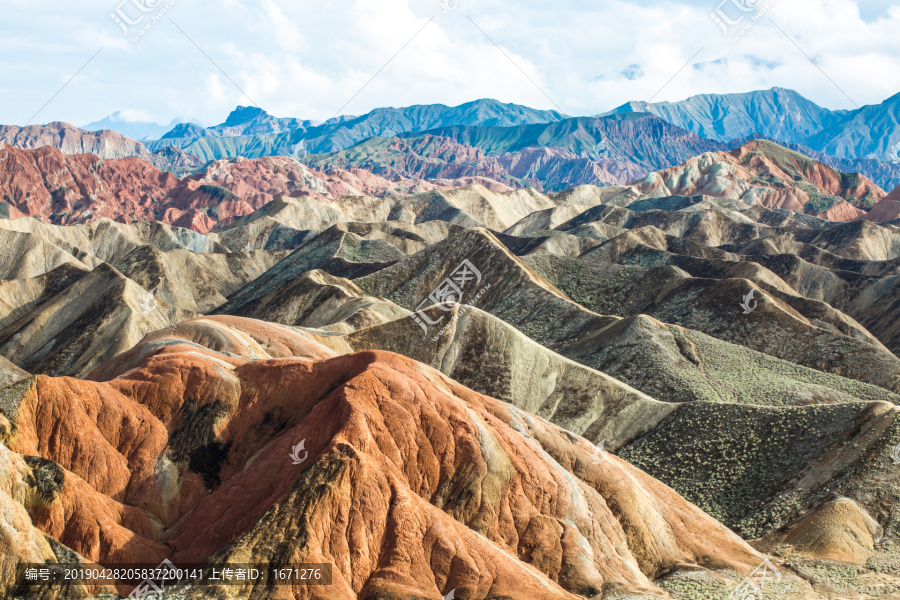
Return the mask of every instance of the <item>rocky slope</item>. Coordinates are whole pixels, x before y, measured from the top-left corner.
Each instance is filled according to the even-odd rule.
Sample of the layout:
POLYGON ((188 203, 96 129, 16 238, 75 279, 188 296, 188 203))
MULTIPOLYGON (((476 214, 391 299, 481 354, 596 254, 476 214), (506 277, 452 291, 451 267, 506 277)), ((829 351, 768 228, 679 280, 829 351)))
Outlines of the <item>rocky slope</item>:
POLYGON ((677 102, 629 102, 597 117, 638 112, 651 114, 705 138, 727 143, 735 147, 753 139, 768 139, 842 171, 862 173, 885 190, 900 186, 900 166, 895 161, 894 146, 900 138, 897 111, 900 95, 896 95, 879 104, 849 111, 843 110, 833 111, 820 107, 795 91, 777 88, 734 94, 702 94, 677 102))
POLYGON ((176 146, 170 146, 156 152, 141 156, 142 159, 150 163, 161 171, 168 171, 178 177, 182 177, 196 172, 205 165, 204 161, 195 155, 185 152, 176 146))
MULTIPOLYGON (((29 503, 9 502, 6 519, 30 507, 31 537, 37 528, 86 560, 100 562, 157 561, 222 563, 235 560, 333 563, 332 585, 304 597, 355 598, 439 597, 453 591, 460 597, 573 598, 632 594, 642 598, 664 594, 653 580, 684 569, 697 570, 726 583, 752 571, 763 557, 748 545, 666 487, 614 456, 595 465, 590 444, 536 417, 468 389, 414 360, 379 351, 338 356, 299 331, 245 319, 221 317, 196 319, 151 336, 83 381, 37 376, 4 391, 4 465, 20 465, 10 480, 36 499, 29 503), (62 419, 57 409, 73 392, 81 396, 62 419), (54 475, 50 486, 40 483, 40 470, 54 475), (300 459, 291 458, 299 441, 305 449, 300 459), (100 473, 92 465, 99 461, 107 467, 100 473)), ((219 597, 254 597, 266 590, 250 584, 217 588, 219 597)), ((17 548, 14 560, 62 552, 37 545, 17 548)), ((196 586, 183 597, 206 597, 196 586)))
MULTIPOLYGON (((840 223, 723 194, 697 179, 702 194, 655 196, 632 186, 582 186, 550 195, 528 190, 495 191, 476 185, 404 196, 281 197, 207 234, 158 223, 99 221, 70 227, 30 218, 0 220, 6 250, 0 268, 0 374, 11 386, 0 390, 3 472, 4 570, 25 559, 130 562, 320 561, 334 564, 335 584, 326 588, 181 588, 186 597, 443 598, 453 590, 457 598, 724 598, 767 554, 784 576, 771 594, 790 600, 830 598, 837 593, 822 573, 875 598, 900 593, 895 540, 900 539, 900 474, 892 457, 900 441, 899 229, 863 220, 840 223), (296 465, 289 456, 302 440, 307 457, 296 465)), ((827 187, 841 181, 830 170, 758 147, 720 157, 737 172, 797 174, 793 181, 851 195, 866 186, 827 187)), ((288 159, 265 159, 220 172, 222 184, 239 185, 288 159)))
POLYGON ((878 202, 867 214, 862 216, 863 219, 874 222, 888 222, 897 220, 900 216, 900 186, 898 186, 878 202))
POLYGON ((412 138, 372 139, 348 149, 308 161, 310 165, 326 170, 359 168, 387 178, 459 179, 465 177, 485 177, 501 182, 511 187, 533 187, 541 191, 567 189, 572 183, 602 185, 611 185, 623 183, 646 173, 646 169, 629 161, 606 158, 595 160, 578 155, 567 149, 554 147, 524 148, 520 151, 486 155, 479 147, 459 143, 451 137, 426 133, 412 138))
POLYGON ((861 217, 885 196, 884 191, 861 175, 840 173, 823 164, 768 141, 751 141, 730 152, 702 154, 681 165, 650 174, 642 180, 632 184, 642 193, 649 196, 687 196, 704 195, 742 200, 747 204, 760 204, 769 208, 780 208, 812 215, 831 221, 850 221, 861 217))
POLYGON ((104 159, 123 158, 151 154, 143 144, 113 131, 87 131, 64 122, 56 122, 45 125, 31 125, 24 127, 9 125, 0 125, 0 141, 10 146, 25 149, 34 149, 48 146, 59 149, 66 154, 92 154, 104 159))
POLYGON ((807 157, 824 164, 838 171, 846 173, 858 173, 865 176, 884 190, 891 190, 900 185, 900 163, 894 163, 892 159, 886 160, 880 160, 868 158, 839 158, 817 151, 798 143, 786 142, 758 133, 754 133, 747 137, 733 140, 728 144, 734 149, 754 140, 764 140, 772 142, 799 153, 807 157))
MULTIPOLYGON (((771 357, 779 356, 777 347, 756 346, 763 352, 756 354, 747 354, 745 358, 737 358, 744 351, 703 336, 696 328, 704 329, 708 327, 702 320, 697 307, 680 301, 659 299, 659 289, 670 289, 672 293, 678 293, 672 283, 679 281, 691 281, 693 285, 701 284, 702 280, 686 279, 684 271, 675 271, 661 279, 632 278, 639 273, 650 273, 643 267, 636 269, 591 270, 602 265, 589 266, 588 257, 592 255, 614 261, 625 260, 620 250, 612 254, 597 254, 615 239, 587 252, 580 260, 584 267, 566 265, 565 260, 571 260, 540 253, 528 255, 528 261, 541 259, 552 263, 531 262, 545 275, 543 281, 530 276, 531 283, 523 284, 517 278, 510 279, 511 271, 503 263, 502 253, 489 258, 485 254, 484 261, 500 270, 505 286, 478 297, 478 306, 500 316, 506 321, 578 360, 590 360, 598 351, 617 343, 618 336, 623 336, 621 348, 634 348, 634 353, 623 355, 618 360, 591 363, 601 369, 646 390, 653 396, 675 399, 690 397, 684 394, 691 389, 696 390, 696 399, 707 398, 712 401, 719 401, 724 398, 732 398, 737 402, 754 404, 768 398, 765 402, 780 405, 786 401, 802 405, 811 402, 844 402, 838 398, 844 395, 894 402, 894 396, 878 392, 872 387, 851 391, 854 384, 846 385, 835 379, 827 380, 813 373, 830 369, 821 360, 821 347, 817 342, 809 348, 818 348, 810 357, 816 357, 809 363, 813 371, 799 371, 771 357), (546 305, 553 295, 551 284, 562 290, 571 298, 601 313, 626 315, 647 311, 650 305, 634 303, 644 291, 660 306, 673 302, 672 307, 678 306, 677 312, 667 308, 664 320, 679 322, 683 315, 695 319, 685 329, 669 328, 642 317, 634 321, 630 317, 622 322, 621 329, 606 328, 607 333, 599 335, 585 336, 583 341, 576 338, 568 345, 559 345, 570 335, 567 328, 560 328, 560 323, 571 323, 573 318, 558 314, 548 322, 555 324, 553 330, 543 330, 539 325, 546 320, 534 309, 546 305), (662 361, 635 372, 634 365, 643 363, 642 356, 659 355, 659 351, 649 349, 670 346, 674 351, 671 368, 662 361), (747 369, 745 360, 751 360, 760 370, 758 387, 751 383, 754 371, 747 369), (632 305, 620 307, 617 301, 595 304, 593 299, 632 299, 632 305), (601 290, 592 288, 597 280, 615 283, 617 287, 601 290), (650 344, 646 350, 634 343, 645 336, 650 344), (744 374, 737 382, 731 382, 736 368, 744 374), (703 385, 698 386, 697 375, 709 382, 705 393, 703 385), (529 307, 524 317, 518 316, 521 307, 529 307), (663 381, 667 380, 683 382, 674 386, 663 381), (687 369, 697 369, 696 375, 688 375, 687 369), (541 293, 549 293, 545 300, 538 300, 541 293), (646 378, 655 374, 657 384, 646 378), (785 384, 771 385, 785 377, 785 384), (731 363, 724 357, 735 357, 735 362, 731 363), (563 261, 554 268, 552 261, 563 261), (528 285, 536 285, 532 291, 528 291, 528 285), (810 386, 807 391, 801 391, 806 384, 810 386), (722 395, 728 389, 729 396, 722 395)), ((777 263, 772 263, 764 256, 751 256, 716 250, 707 244, 735 246, 738 240, 745 239, 749 249, 756 240, 767 239, 774 241, 785 236, 807 240, 799 244, 827 248, 852 258, 878 259, 894 256, 889 249, 877 250, 874 243, 879 233, 878 229, 862 233, 856 226, 848 226, 840 233, 836 230, 830 232, 825 222, 813 220, 809 223, 795 222, 793 230, 763 225, 760 221, 773 221, 777 224, 783 223, 788 214, 744 206, 740 213, 724 211, 721 207, 701 209, 697 202, 688 202, 680 222, 672 219, 679 213, 668 213, 650 207, 643 222, 637 218, 633 224, 629 220, 643 214, 615 208, 629 216, 627 220, 620 214, 614 222, 619 231, 632 227, 647 227, 654 219, 658 227, 663 224, 671 231, 696 242, 680 243, 681 252, 697 252, 705 247, 715 259, 702 255, 695 259, 676 254, 670 255, 682 269, 688 269, 698 275, 718 277, 736 277, 746 278, 763 287, 757 288, 756 297, 761 304, 761 315, 766 315, 770 301, 781 305, 785 315, 793 314, 796 323, 811 323, 822 332, 846 332, 837 348, 854 343, 848 338, 853 338, 870 347, 872 351, 890 361, 894 360, 879 342, 851 317, 841 314, 823 303, 806 299, 785 281, 797 285, 796 278, 777 263), (778 268, 779 275, 765 269, 753 268, 748 260, 778 268), (738 229, 723 238, 722 224, 727 222, 738 229), (759 224, 734 238, 736 233, 751 220, 759 224), (713 221, 705 217, 726 218, 718 225, 712 226, 713 221), (861 241, 860 234, 867 240, 862 247, 854 239, 861 241), (696 222, 688 227, 686 220, 696 222), (787 279, 781 280, 779 274, 787 279)), ((392 275, 391 268, 381 270, 370 276, 357 279, 358 283, 367 287, 369 293, 391 295, 408 308, 415 308, 415 302, 403 298, 426 297, 430 282, 439 282, 441 274, 429 275, 412 265, 392 275), (417 282, 407 291, 399 292, 412 284, 402 273, 420 272, 424 278, 421 283, 417 282), (378 280, 393 281, 388 288, 378 287, 370 288, 368 281, 377 276, 378 280), (391 292, 401 282, 403 287, 391 292)), ((756 337, 772 342, 772 334, 761 333, 766 324, 750 325, 748 339, 730 333, 728 339, 742 345, 753 344, 756 337)), ((795 342, 785 339, 777 344, 786 344, 784 358, 795 361, 802 353, 801 346, 792 346, 795 342)), ((406 337, 392 333, 377 338, 398 348, 407 345, 406 337)), ((691 294, 708 302, 718 293, 729 288, 712 284, 702 295, 691 294)), ((448 249, 436 247, 433 255, 443 257, 442 264, 452 267, 455 259, 448 249)), ((839 350, 835 356, 842 375, 851 373, 845 360, 845 350, 839 350)), ((267 283, 265 287, 272 299, 282 294, 296 297, 299 291, 283 292, 267 283)), ((786 320, 772 316, 761 316, 767 322, 774 318, 776 330, 788 327, 786 320)), ((482 251, 465 246, 461 254, 478 258, 482 251)), ((259 305, 259 296, 249 296, 258 298, 246 306, 260 307, 258 315, 266 312, 265 305, 270 299, 259 305)), ((301 313, 294 316, 278 317, 290 319, 290 324, 302 324, 306 322, 301 313)), ((739 301, 749 288, 729 292, 739 301)), ((666 257, 665 251, 653 249, 653 260, 666 257)), ((349 323, 344 312, 334 313, 340 323, 349 323)), ((805 339, 813 330, 808 333, 790 336, 797 340, 805 339)), ((590 321, 580 321, 578 330, 584 331, 590 321)), ((709 331, 714 335, 722 335, 714 324, 709 331)), ((326 323, 320 318, 314 326, 319 327, 326 323)), ((809 281, 800 288, 808 293, 809 281)), ((707 200, 702 200, 709 207, 718 206, 707 200)), ((671 248, 672 242, 666 241, 662 248, 671 248)), ((559 229, 585 225, 574 223, 559 229)), ((416 325, 408 320, 410 329, 416 330, 416 325)), ((721 308, 715 308, 710 314, 721 312, 721 308)), ((420 265, 425 258, 421 258, 413 265, 420 265)), ((720 307, 722 301, 716 300, 716 306, 720 307)), ((859 364, 868 364, 869 358, 859 364)), ((865 375, 859 370, 857 377, 865 375)), ((588 223, 597 224, 589 218, 588 223)), ((606 231, 615 235, 615 230, 606 231)), ((586 214, 598 209, 590 209, 586 214)), ((528 268, 520 265, 518 269, 528 268)))
POLYGON ((67 155, 57 149, 45 146, 34 150, 20 150, 7 147, 8 158, 0 164, 0 193, 4 202, 13 206, 22 214, 61 224, 75 224, 102 217, 115 219, 130 215, 139 220, 152 220, 156 206, 182 183, 174 176, 160 171, 145 161, 135 158, 104 160, 93 154, 81 154, 67 155))
MULTIPOLYGON (((530 149, 494 156, 443 138, 427 135, 423 137, 370 141, 327 159, 317 171, 292 158, 275 157, 216 161, 181 179, 136 158, 103 160, 91 154, 66 155, 55 149, 19 150, 7 146, 8 159, 0 162, 1 209, 7 217, 32 216, 46 223, 71 225, 106 218, 124 222, 156 220, 204 233, 221 228, 264 207, 271 213, 293 198, 316 204, 361 196, 386 199, 381 203, 398 204, 386 198, 408 197, 409 207, 430 199, 426 193, 472 187, 506 195, 492 204, 512 204, 497 210, 522 217, 533 210, 555 207, 554 192, 536 194, 542 187, 553 188, 571 179, 607 184, 645 173, 645 168, 611 158, 582 159, 569 151, 552 148, 530 149), (519 190, 525 188, 544 205, 519 205, 519 190)), ((733 199, 812 214, 833 221, 859 219, 885 195, 877 186, 857 174, 844 174, 771 143, 754 140, 731 152, 701 154, 680 165, 649 174, 627 188, 612 186, 605 192, 591 184, 557 193, 579 194, 588 200, 572 200, 567 203, 592 206, 599 201, 622 205, 648 197, 706 195, 733 199), (605 193, 624 197, 603 199, 605 193)), ((188 173, 196 166, 195 159, 176 148, 166 150, 169 171, 188 173)), ((513 222, 479 219, 476 214, 474 221, 502 232, 513 222)), ((884 204, 872 218, 894 218, 884 204)), ((399 208, 393 219, 406 220, 399 208)))
MULTIPOLYGON (((329 200, 343 196, 408 194, 439 189, 452 189, 477 182, 497 191, 508 191, 509 187, 480 176, 428 181, 417 179, 396 178, 392 181, 358 169, 318 172, 288 158, 240 159, 212 163, 199 174, 180 179, 169 172, 161 171, 148 162, 135 158, 104 160, 90 154, 66 155, 56 149, 44 147, 31 151, 7 147, 8 159, 0 162, 0 196, 7 205, 6 217, 29 216, 54 224, 76 224, 106 218, 124 222, 156 220, 206 233, 217 224, 222 225, 247 214, 281 196, 309 196, 329 200)), ((194 163, 176 151, 168 151, 173 161, 180 161, 186 172, 194 163)))

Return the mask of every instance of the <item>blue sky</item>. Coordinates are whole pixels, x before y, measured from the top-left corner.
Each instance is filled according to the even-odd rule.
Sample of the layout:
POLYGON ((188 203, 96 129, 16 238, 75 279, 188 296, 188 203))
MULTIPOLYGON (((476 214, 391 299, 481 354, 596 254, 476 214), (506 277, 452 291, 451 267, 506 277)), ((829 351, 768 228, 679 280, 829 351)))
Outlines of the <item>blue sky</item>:
POLYGON ((794 89, 825 107, 842 110, 879 102, 900 91, 900 0, 841 0, 690 0, 666 2, 624 1, 444 0, 446 13, 438 0, 218 0, 85 0, 36 4, 29 0, 4 0, 0 8, 0 70, 5 84, 0 99, 0 124, 20 124, 60 120, 82 125, 120 110, 129 119, 167 123, 176 117, 208 125, 220 123, 236 104, 256 104, 275 115, 324 120, 336 114, 362 114, 376 107, 432 103, 455 104, 486 97, 581 115, 603 112, 630 100, 680 100, 694 94, 741 92, 778 86, 794 89), (709 15, 718 9, 730 21, 741 21, 723 31, 709 15), (172 6, 135 42, 132 37, 168 4, 172 6), (117 11, 131 21, 140 21, 124 30, 109 16, 117 11), (763 9, 764 13, 734 42, 733 38, 763 9))

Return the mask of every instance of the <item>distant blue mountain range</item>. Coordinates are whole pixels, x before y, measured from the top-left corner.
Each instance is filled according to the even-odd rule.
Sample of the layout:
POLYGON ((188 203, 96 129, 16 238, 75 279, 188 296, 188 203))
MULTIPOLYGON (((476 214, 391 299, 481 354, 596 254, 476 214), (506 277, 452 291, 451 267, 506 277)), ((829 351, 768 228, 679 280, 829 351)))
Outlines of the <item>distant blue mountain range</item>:
POLYGON ((895 95, 881 103, 850 111, 842 110, 834 111, 818 106, 795 91, 778 88, 768 90, 734 94, 707 94, 694 96, 679 102, 664 102, 651 104, 644 102, 630 102, 602 115, 629 112, 647 112, 706 138, 724 141, 746 137, 753 133, 760 133, 772 139, 800 144, 837 158, 856 158, 888 161, 897 158, 892 148, 900 142, 900 94, 895 95))
MULTIPOLYGON (((627 113, 649 113, 705 138, 725 142, 759 133, 771 139, 802 145, 837 158, 866 158, 889 162, 897 157, 893 149, 900 141, 900 93, 881 103, 851 111, 825 109, 792 90, 773 88, 749 93, 696 95, 680 102, 629 102, 596 117, 627 113)), ((557 111, 539 110, 489 99, 483 99, 452 107, 440 104, 376 109, 362 116, 341 116, 319 125, 309 120, 276 118, 255 107, 237 107, 223 124, 208 128, 192 124, 179 124, 150 146, 154 151, 173 144, 206 159, 222 157, 217 149, 207 148, 199 139, 300 132, 290 138, 306 140, 307 150, 318 153, 340 151, 373 136, 389 137, 397 134, 457 126, 514 127, 560 121, 570 117, 557 111)), ((262 149, 271 146, 262 140, 248 145, 262 149)), ((270 149, 275 154, 287 153, 276 143, 270 149)), ((220 147, 227 152, 228 143, 220 147)), ((248 142, 235 145, 246 147, 248 142)))
POLYGON ((146 145, 154 152, 170 145, 176 145, 207 160, 237 155, 232 150, 248 157, 255 156, 289 154, 292 148, 284 148, 284 139, 294 144, 304 139, 308 152, 321 153, 338 151, 375 136, 388 137, 408 132, 415 132, 442 127, 460 125, 509 127, 558 121, 569 117, 560 112, 540 110, 514 104, 505 104, 488 98, 452 107, 440 104, 418 105, 401 108, 379 108, 361 116, 339 116, 318 126, 312 121, 303 121, 296 119, 278 119, 255 107, 239 107, 231 113, 224 124, 209 128, 204 128, 191 124, 180 124, 157 141, 146 145), (257 139, 228 142, 222 138, 246 137, 250 135, 264 136, 257 139), (274 136, 289 132, 290 136, 274 136), (208 138, 220 138, 215 141, 208 138))
MULTIPOLYGON (((554 110, 540 110, 485 98, 453 107, 440 104, 379 108, 361 116, 343 115, 320 124, 304 119, 274 117, 258 107, 238 106, 221 125, 206 127, 188 122, 174 125, 157 140, 145 140, 146 147, 155 152, 174 145, 206 161, 238 156, 251 158, 294 154, 321 154, 339 152, 370 139, 422 133, 450 137, 459 143, 475 146, 487 153, 513 152, 526 147, 563 147, 583 157, 591 154, 591 145, 599 142, 585 132, 592 127, 588 121, 599 118, 632 119, 652 115, 695 135, 731 147, 733 141, 755 136, 777 141, 818 159, 833 159, 835 167, 860 171, 888 190, 900 183, 900 93, 881 103, 852 111, 824 109, 793 90, 774 88, 746 93, 697 95, 679 102, 630 102, 595 117, 571 117, 554 110)), ((130 137, 128 126, 139 130, 138 124, 123 122, 114 115, 87 127, 103 124, 130 137)), ((623 159, 641 164, 655 162, 637 154, 639 145, 621 149, 623 159)), ((604 140, 614 146, 624 144, 622 140, 604 140)))

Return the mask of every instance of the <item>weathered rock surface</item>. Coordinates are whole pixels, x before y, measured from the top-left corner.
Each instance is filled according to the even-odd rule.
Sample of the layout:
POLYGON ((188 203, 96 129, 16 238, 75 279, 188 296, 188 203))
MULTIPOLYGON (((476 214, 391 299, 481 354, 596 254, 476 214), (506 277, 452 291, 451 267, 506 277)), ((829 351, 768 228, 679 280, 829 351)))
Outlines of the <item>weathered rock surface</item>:
POLYGON ((198 314, 210 311, 224 303, 229 296, 270 269, 288 254, 288 250, 254 251, 246 253, 198 253, 182 249, 173 249, 165 252, 148 245, 135 249, 115 264, 115 269, 145 289, 153 291, 153 296, 172 306, 198 314))
POLYGON ((403 354, 438 369, 446 375, 472 389, 501 400, 596 442, 611 439, 610 449, 647 431, 676 408, 678 404, 658 402, 613 378, 558 355, 529 339, 512 327, 477 308, 466 305, 455 305, 449 313, 434 305, 425 311, 431 320, 442 321, 438 326, 451 325, 443 334, 428 335, 410 318, 403 318, 347 333, 339 338, 348 346, 343 351, 382 349, 403 354))
POLYGON ((803 555, 810 558, 827 559, 861 564, 874 555, 875 544, 883 537, 883 528, 861 507, 850 498, 838 498, 824 504, 777 532, 757 541, 756 546, 773 548, 781 544, 790 546, 794 553, 803 555))
MULTIPOLYGON (((89 381, 39 376, 4 391, 3 412, 10 425, 2 440, 14 455, 36 456, 57 474, 52 493, 27 513, 35 526, 89 560, 103 562, 156 562, 167 556, 174 562, 246 560, 333 563, 333 582, 322 598, 439 597, 454 589, 458 595, 544 599, 663 593, 652 581, 665 573, 686 568, 750 572, 762 557, 748 545, 666 487, 612 455, 595 465, 591 444, 538 418, 469 390, 427 366, 397 355, 378 351, 336 356, 305 334, 290 328, 231 317, 199 318, 158 333, 94 372, 89 381), (301 440, 306 446, 299 464, 290 454, 301 440)), ((216 594, 235 598, 263 592, 250 584, 217 589, 216 594)), ((204 597, 199 587, 187 597, 204 597)))
POLYGON ((647 175, 644 179, 630 184, 648 196, 701 195, 739 199, 749 204, 759 204, 771 208, 781 208, 813 215, 837 221, 850 221, 864 214, 885 196, 884 191, 860 174, 843 174, 821 163, 771 142, 756 139, 730 152, 708 153, 692 158, 684 164, 647 175))
POLYGON ((286 259, 261 278, 244 288, 215 311, 219 314, 256 318, 264 316, 269 321, 286 325, 338 331, 350 331, 408 316, 409 311, 386 299, 369 296, 351 281, 332 276, 320 270, 299 273, 292 270, 293 264, 286 259))
POLYGON ((9 206, 7 217, 30 216, 48 223, 74 225, 105 218, 125 222, 158 220, 204 233, 247 215, 278 198, 306 197, 329 201, 344 197, 367 195, 376 196, 419 193, 434 190, 450 190, 471 185, 506 193, 512 189, 483 177, 456 179, 441 178, 432 182, 416 179, 388 180, 361 169, 333 170, 327 174, 315 171, 290 158, 270 157, 254 160, 240 158, 213 162, 201 172, 181 179, 156 167, 160 160, 145 161, 138 158, 103 158, 87 153, 69 155, 49 145, 26 151, 7 145, 8 159, 0 162, 0 196, 9 206))
MULTIPOLYGON (((9 217, 30 216, 54 224, 80 224, 103 218, 124 222, 157 220, 203 233, 224 227, 275 202, 299 198, 329 202, 348 199, 356 205, 360 196, 375 198, 410 197, 411 205, 387 200, 392 219, 419 222, 435 218, 453 222, 450 212, 461 211, 455 222, 468 226, 482 225, 502 232, 534 211, 576 202, 590 206, 601 203, 622 207, 647 196, 702 195, 739 199, 750 205, 762 205, 813 214, 835 222, 860 218, 885 196, 882 190, 858 174, 845 174, 763 139, 751 142, 734 151, 704 153, 679 166, 652 173, 629 186, 617 185, 648 172, 648 168, 609 158, 586 159, 561 148, 526 148, 489 158, 480 149, 426 134, 422 139, 380 139, 343 151, 323 162, 303 162, 286 156, 217 159, 190 173, 198 165, 174 145, 152 155, 140 143, 118 136, 136 146, 134 150, 72 153, 59 143, 8 146, 9 160, 0 162, 0 192, 9 217), (405 156, 401 170, 366 163, 364 149, 405 156), (557 178, 567 172, 569 185, 552 185, 546 189, 560 190, 546 197, 540 182, 557 178), (492 161, 492 167, 470 165, 459 153, 478 155, 476 162, 492 161), (417 169, 409 157, 428 151, 417 169), (343 160, 338 155, 349 152, 353 155, 343 160), (601 193, 596 185, 611 185, 601 193), (572 183, 588 184, 568 190, 572 183), (423 214, 423 204, 432 207, 423 214)), ((119 136, 113 132, 81 132, 85 135, 119 136)), ((323 227, 300 227, 321 230, 341 221, 332 220, 323 227)), ((631 122, 615 126, 637 127, 631 122)))
POLYGON ((35 149, 45 147, 60 149, 64 153, 69 155, 82 154, 92 154, 102 159, 114 159, 151 154, 143 144, 110 130, 88 131, 63 122, 55 122, 45 125, 32 125, 24 127, 9 125, 0 126, 0 141, 8 146, 26 149, 35 149))
MULTIPOLYGON (((298 163, 276 159, 211 164, 212 179, 181 179, 185 204, 168 206, 170 217, 217 229, 205 234, 161 223, 98 221, 69 227, 31 219, 0 219, 0 236, 8 249, 0 261, 0 354, 11 363, 0 368, 3 437, 24 454, 27 467, 62 486, 51 506, 20 503, 58 556, 72 551, 89 560, 177 558, 181 561, 259 556, 261 560, 341 559, 342 581, 323 597, 443 597, 454 587, 487 597, 520 596, 510 582, 532 581, 553 597, 670 593, 672 598, 726 597, 748 564, 712 565, 690 554, 702 568, 656 569, 668 552, 622 541, 632 556, 600 552, 609 525, 638 510, 637 531, 652 530, 655 543, 687 549, 679 527, 718 527, 685 516, 678 527, 663 526, 640 492, 623 491, 604 513, 584 491, 581 449, 560 454, 562 440, 584 449, 589 472, 599 454, 596 443, 653 476, 765 551, 792 556, 798 576, 782 592, 805 598, 811 561, 853 560, 868 579, 891 558, 884 544, 838 531, 842 522, 854 532, 855 514, 819 512, 838 495, 850 499, 890 536, 900 536, 900 483, 890 455, 900 441, 897 350, 900 346, 900 235, 896 226, 860 220, 842 223, 694 188, 658 198, 631 186, 582 186, 554 194, 471 186, 394 195, 286 196, 255 209, 225 185, 252 195, 254 177, 274 190, 298 163), (458 449, 435 432, 458 431, 462 416, 480 427, 459 434, 458 449), (303 439, 313 463, 280 464, 303 439), (25 422, 19 408, 28 388, 38 396, 25 422)), ((615 481, 656 491, 642 476, 622 470, 615 481)), ((802 176, 826 184, 828 172, 814 167, 802 176)), ((216 597, 247 597, 253 590, 233 588, 216 597)), ((769 155, 750 158, 788 170, 769 155)))
MULTIPOLYGON (((0 443, 0 593, 5 597, 10 597, 15 587, 17 568, 20 563, 33 563, 56 562, 59 557, 55 555, 51 544, 33 522, 28 509, 35 505, 39 507, 52 499, 52 479, 49 488, 35 478, 35 472, 28 463, 26 458, 8 449, 4 444, 0 443)), ((0 428, 9 426, 7 420, 0 423, 0 428)), ((9 431, 3 430, 2 435, 7 435, 9 431)))
POLYGON ((213 239, 189 230, 177 228, 157 222, 138 222, 127 225, 103 219, 82 225, 68 227, 46 224, 29 218, 10 220, 0 220, 0 238, 6 250, 0 258, 0 276, 4 279, 24 279, 42 275, 62 265, 67 264, 80 269, 90 269, 104 262, 115 263, 137 248, 146 245, 165 251, 180 248, 202 253, 228 251, 213 239))
POLYGON ((146 290, 103 262, 98 268, 82 276, 59 293, 38 303, 21 317, 7 319, 8 324, 0 331, 0 353, 19 366, 36 373, 83 375, 106 360, 136 344, 146 333, 165 326, 172 320, 179 320, 192 315, 189 311, 160 302, 148 303, 146 290))

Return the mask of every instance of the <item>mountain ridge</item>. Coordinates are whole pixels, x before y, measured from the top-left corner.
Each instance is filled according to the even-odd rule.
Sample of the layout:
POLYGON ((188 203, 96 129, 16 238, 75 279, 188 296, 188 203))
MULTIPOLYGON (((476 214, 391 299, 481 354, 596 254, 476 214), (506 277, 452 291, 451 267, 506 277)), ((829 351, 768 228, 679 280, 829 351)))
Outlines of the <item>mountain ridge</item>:
MULTIPOLYGON (((842 560, 846 583, 876 599, 900 592, 896 547, 883 540, 900 536, 900 474, 889 457, 900 439, 899 232, 892 223, 837 222, 724 195, 647 195, 634 186, 583 186, 548 195, 528 188, 496 192, 477 185, 398 196, 281 197, 265 202, 278 168, 292 178, 306 174, 295 160, 269 157, 221 163, 190 185, 229 185, 260 207, 206 235, 159 223, 98 221, 77 225, 50 225, 31 218, 0 220, 0 354, 0 375, 11 384, 0 393, 0 522, 15 523, 2 569, 27 561, 153 562, 315 562, 332 564, 333 586, 324 589, 335 600, 458 596, 538 599, 724 598, 765 559, 782 574, 770 591, 785 600, 820 600, 823 561, 842 560)), ((838 193, 844 179, 824 166, 768 142, 755 142, 732 155, 702 154, 658 178, 671 192, 708 192, 729 166, 765 174, 838 193)), ((228 599, 276 595, 249 582, 214 592, 228 599)), ((186 600, 204 600, 211 588, 181 586, 169 591, 186 600)), ((26 152, 65 161, 58 149, 9 150, 16 166, 26 152)), ((63 600, 53 590, 38 588, 48 600, 63 600)), ((239 203, 224 193, 217 207, 239 203)), ((16 594, 4 576, 0 592, 16 594)))
MULTIPOLYGON (((146 145, 122 139, 116 133, 87 133, 68 126, 38 127, 8 135, 6 142, 23 148, 51 144, 68 152, 93 151, 103 158, 138 155, 161 167, 182 174, 215 160, 234 157, 292 156, 301 157, 326 154, 343 168, 378 166, 347 159, 359 144, 377 145, 381 139, 433 136, 450 138, 459 145, 484 151, 489 161, 500 160, 499 170, 506 172, 516 186, 526 182, 554 191, 576 183, 622 183, 635 177, 634 169, 659 169, 685 160, 688 155, 715 148, 715 143, 735 147, 753 137, 765 137, 846 172, 859 171, 887 190, 900 185, 900 165, 893 163, 893 138, 900 139, 895 97, 861 111, 827 111, 790 90, 776 88, 744 94, 700 95, 681 102, 650 104, 628 103, 600 116, 608 121, 601 128, 591 125, 590 117, 577 117, 484 99, 452 107, 439 104, 376 109, 362 116, 342 115, 320 125, 308 120, 274 117, 257 107, 237 107, 222 124, 207 128, 186 122, 176 125, 160 140, 148 140, 146 145), (638 120, 653 116, 681 130, 709 137, 684 145, 685 137, 649 127, 640 136, 656 136, 652 154, 640 149, 634 138, 616 141, 615 135, 604 137, 600 130, 614 131, 609 122, 638 120), (867 146, 859 151, 849 149, 846 138, 867 146), (665 156, 669 162, 654 159, 654 155, 665 156), (580 157, 594 162, 574 163, 580 157), (60 137, 59 128, 68 129, 64 137, 60 137), (622 174, 631 169, 630 179, 622 174)), ((411 153, 410 160, 435 160, 439 156, 411 153)), ((485 175, 470 170, 466 176, 485 175)))
POLYGON ((701 94, 676 102, 629 102, 598 116, 638 110, 650 113, 705 137, 723 142, 746 137, 755 131, 780 142, 799 144, 838 159, 857 159, 890 162, 897 158, 892 150, 895 144, 900 143, 900 94, 896 94, 877 104, 864 106, 853 110, 832 110, 821 107, 792 90, 774 87, 770 89, 730 94, 701 94))

